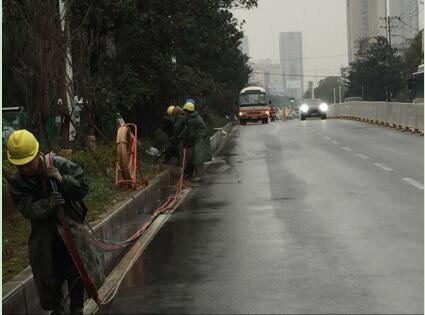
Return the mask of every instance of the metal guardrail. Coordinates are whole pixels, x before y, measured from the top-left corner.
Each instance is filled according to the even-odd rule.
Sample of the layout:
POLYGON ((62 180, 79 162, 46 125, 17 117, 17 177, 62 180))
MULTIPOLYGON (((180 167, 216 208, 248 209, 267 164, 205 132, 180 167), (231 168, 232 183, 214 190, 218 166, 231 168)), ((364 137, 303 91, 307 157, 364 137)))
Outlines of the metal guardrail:
POLYGON ((389 125, 397 127, 422 131, 424 130, 424 105, 422 104, 386 102, 375 102, 354 101, 350 102, 330 105, 327 114, 328 117, 345 117, 356 118, 389 125))

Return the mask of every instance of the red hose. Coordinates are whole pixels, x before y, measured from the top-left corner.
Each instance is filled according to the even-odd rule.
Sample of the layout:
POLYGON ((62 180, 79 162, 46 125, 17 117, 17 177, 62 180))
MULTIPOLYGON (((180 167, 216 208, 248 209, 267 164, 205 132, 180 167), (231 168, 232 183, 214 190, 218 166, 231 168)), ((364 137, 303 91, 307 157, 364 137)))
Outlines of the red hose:
POLYGON ((143 224, 130 236, 126 240, 117 242, 111 241, 99 240, 93 235, 94 231, 88 226, 93 233, 88 233, 90 237, 96 245, 100 248, 107 250, 115 250, 126 247, 133 241, 142 235, 145 230, 150 226, 157 216, 165 212, 168 207, 176 201, 176 199, 181 191, 183 186, 184 172, 186 166, 187 154, 187 148, 183 148, 183 154, 182 169, 180 177, 175 187, 175 191, 169 195, 165 202, 156 209, 152 213, 148 221, 143 224))
MULTIPOLYGON (((79 253, 76 247, 70 230, 65 220, 63 213, 63 209, 61 207, 57 212, 58 219, 62 227, 64 236, 64 240, 73 262, 81 277, 84 286, 89 296, 99 305, 100 301, 98 291, 87 272, 83 264, 79 253)), ((45 159, 47 167, 51 167, 53 165, 52 160, 52 154, 48 153, 50 154, 46 154, 45 159)), ((54 180, 50 179, 53 191, 58 191, 56 183, 54 180)))

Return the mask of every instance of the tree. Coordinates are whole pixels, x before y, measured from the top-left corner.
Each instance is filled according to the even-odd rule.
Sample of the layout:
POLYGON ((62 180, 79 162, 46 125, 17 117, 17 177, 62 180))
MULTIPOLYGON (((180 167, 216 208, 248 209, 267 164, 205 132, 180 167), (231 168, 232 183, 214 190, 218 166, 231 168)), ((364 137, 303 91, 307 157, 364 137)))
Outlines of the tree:
POLYGON ((333 103, 334 99, 334 88, 336 95, 336 99, 339 100, 339 87, 341 87, 341 95, 344 95, 345 91, 345 87, 340 77, 332 76, 323 79, 319 81, 318 86, 315 90, 315 98, 319 98, 328 103, 333 103))
POLYGON ((348 81, 349 81, 347 95, 350 96, 358 96, 363 95, 365 100, 376 101, 391 101, 391 98, 396 95, 402 86, 402 73, 403 65, 401 57, 397 55, 397 49, 390 47, 385 37, 375 37, 375 42, 371 43, 367 49, 366 55, 359 55, 356 61, 350 63, 351 69, 349 70, 348 81))
MULTIPOLYGON (((104 108, 110 111, 119 111, 124 117, 136 121, 143 132, 156 128, 158 120, 169 103, 179 103, 189 96, 196 99, 210 110, 223 114, 236 109, 233 105, 239 91, 247 81, 250 69, 247 65, 247 59, 237 47, 243 35, 237 22, 228 9, 240 6, 251 7, 256 5, 256 1, 216 0, 196 0, 188 2, 183 0, 147 0, 142 2, 133 0, 117 5, 115 1, 81 1, 74 3, 75 25, 83 24, 85 33, 89 34, 96 33, 98 39, 91 57, 91 81, 81 87, 91 91, 90 102, 92 108, 104 108), (108 55, 104 44, 109 41, 113 43, 114 53, 108 55)), ((96 110, 93 114, 103 111, 96 110)))
POLYGON ((65 55, 63 35, 61 31, 58 5, 57 1, 51 0, 17 1, 9 0, 5 5, 3 26, 9 31, 3 34, 3 75, 5 79, 3 85, 3 91, 5 98, 5 103, 9 106, 24 106, 30 119, 29 126, 32 130, 38 130, 40 135, 50 148, 50 141, 46 127, 49 119, 54 119, 51 114, 60 112, 62 108, 58 108, 58 98, 65 99, 65 55))
POLYGON ((412 101, 412 94, 408 87, 408 81, 414 72, 417 72, 418 66, 423 63, 422 45, 423 35, 423 30, 420 30, 414 38, 408 41, 410 44, 408 48, 404 52, 402 57, 404 65, 403 70, 403 87, 398 93, 396 97, 397 101, 408 102, 412 101))
POLYGON ((308 86, 307 90, 304 95, 304 99, 311 99, 312 97, 312 93, 314 85, 313 81, 308 81, 308 86))
MULTIPOLYGON (((71 41, 74 80, 73 89, 76 95, 84 99, 82 119, 87 123, 78 131, 90 134, 103 131, 102 123, 105 117, 119 111, 127 121, 136 122, 142 132, 149 132, 158 127, 158 121, 170 103, 181 104, 186 97, 196 98, 204 111, 212 110, 222 115, 237 110, 234 105, 240 90, 247 82, 250 69, 247 64, 248 58, 238 49, 242 35, 241 26, 229 10, 236 8, 251 8, 257 6, 257 0, 156 0, 98 1, 86 0, 74 1, 66 0, 68 14, 66 19, 70 26, 69 37, 71 41)), ((44 89, 40 80, 33 75, 40 68, 36 62, 39 44, 35 40, 35 26, 28 23, 28 18, 38 12, 43 13, 43 6, 36 7, 41 0, 29 1, 8 0, 6 4, 5 25, 8 30, 4 44, 3 74, 8 80, 8 88, 3 87, 5 98, 12 103, 26 104, 32 113, 41 114, 36 123, 45 126, 46 116, 64 93, 61 81, 64 77, 64 43, 58 16, 57 1, 49 0, 44 2, 51 4, 55 14, 41 15, 56 26, 54 36, 47 31, 46 43, 58 46, 57 55, 45 56, 52 65, 47 68, 53 79, 47 81, 52 92, 48 105, 40 101, 33 102, 35 91, 44 89)))
POLYGON ((419 65, 423 63, 423 56, 422 49, 423 45, 422 41, 423 37, 423 30, 422 30, 410 41, 410 45, 407 49, 403 54, 403 60, 405 65, 404 69, 404 73, 406 77, 410 76, 412 73, 416 72, 419 65))

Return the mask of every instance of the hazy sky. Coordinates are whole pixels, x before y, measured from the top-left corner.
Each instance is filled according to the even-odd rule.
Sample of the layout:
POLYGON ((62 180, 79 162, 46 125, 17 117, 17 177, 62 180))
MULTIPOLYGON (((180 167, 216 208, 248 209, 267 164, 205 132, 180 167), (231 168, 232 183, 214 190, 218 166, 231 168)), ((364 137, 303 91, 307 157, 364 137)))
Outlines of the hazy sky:
MULTIPOLYGON (((249 51, 251 60, 256 61, 263 59, 271 59, 277 63, 279 59, 279 32, 302 31, 304 67, 304 75, 339 75, 339 68, 343 65, 348 65, 347 44, 346 0, 258 0, 258 7, 251 10, 237 10, 233 11, 234 16, 241 21, 245 19, 244 32, 249 37, 249 51)), ((306 77, 306 81, 313 79, 306 77)))

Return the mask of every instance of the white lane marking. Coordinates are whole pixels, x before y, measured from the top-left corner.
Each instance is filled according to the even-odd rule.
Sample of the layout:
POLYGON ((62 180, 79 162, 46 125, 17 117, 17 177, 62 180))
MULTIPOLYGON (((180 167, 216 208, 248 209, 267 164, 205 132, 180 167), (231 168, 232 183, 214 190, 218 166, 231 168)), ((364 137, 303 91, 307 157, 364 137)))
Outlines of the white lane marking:
POLYGON ((331 138, 327 136, 325 136, 324 139, 327 140, 331 140, 331 138))
POLYGON ((393 169, 386 166, 380 163, 374 163, 374 165, 382 169, 383 170, 388 171, 392 171, 393 169))
POLYGON ((421 190, 425 189, 424 188, 423 184, 420 184, 422 183, 416 181, 411 178, 402 178, 402 180, 412 185, 421 190))
POLYGON ((332 141, 333 144, 338 145, 339 145, 339 142, 335 141, 332 141))
POLYGON ((352 151, 352 149, 348 147, 345 146, 341 147, 341 148, 347 151, 352 151))
POLYGON ((360 153, 359 153, 355 154, 355 155, 363 159, 369 159, 369 157, 360 153))

